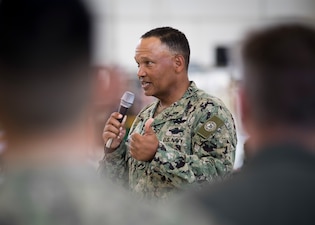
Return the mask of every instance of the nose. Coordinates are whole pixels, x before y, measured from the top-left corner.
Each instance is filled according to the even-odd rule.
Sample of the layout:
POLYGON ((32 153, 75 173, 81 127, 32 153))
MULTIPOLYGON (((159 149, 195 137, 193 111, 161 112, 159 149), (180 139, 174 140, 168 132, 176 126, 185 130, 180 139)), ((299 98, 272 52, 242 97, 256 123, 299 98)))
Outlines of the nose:
POLYGON ((139 65, 137 74, 139 78, 140 77, 146 76, 146 73, 144 68, 140 65, 139 65))

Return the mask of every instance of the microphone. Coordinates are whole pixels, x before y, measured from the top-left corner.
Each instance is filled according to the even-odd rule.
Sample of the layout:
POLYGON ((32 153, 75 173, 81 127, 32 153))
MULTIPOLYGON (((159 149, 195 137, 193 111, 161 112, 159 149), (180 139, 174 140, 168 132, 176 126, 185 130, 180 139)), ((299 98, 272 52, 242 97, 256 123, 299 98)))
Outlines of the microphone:
MULTIPOLYGON (((121 118, 117 120, 121 123, 123 119, 127 113, 128 110, 132 105, 134 101, 135 96, 134 95, 132 92, 126 91, 123 95, 121 99, 120 104, 118 111, 119 113, 123 115, 122 118, 121 118)), ((111 145, 113 140, 111 137, 106 143, 106 148, 110 148, 111 145)))

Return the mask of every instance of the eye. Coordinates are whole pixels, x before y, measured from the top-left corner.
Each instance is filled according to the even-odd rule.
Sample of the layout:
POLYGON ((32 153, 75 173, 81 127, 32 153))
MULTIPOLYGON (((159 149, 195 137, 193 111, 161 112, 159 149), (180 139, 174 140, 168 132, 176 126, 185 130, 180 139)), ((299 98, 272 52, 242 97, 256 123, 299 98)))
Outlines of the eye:
POLYGON ((153 64, 153 62, 151 61, 145 61, 145 65, 148 66, 154 65, 153 64))

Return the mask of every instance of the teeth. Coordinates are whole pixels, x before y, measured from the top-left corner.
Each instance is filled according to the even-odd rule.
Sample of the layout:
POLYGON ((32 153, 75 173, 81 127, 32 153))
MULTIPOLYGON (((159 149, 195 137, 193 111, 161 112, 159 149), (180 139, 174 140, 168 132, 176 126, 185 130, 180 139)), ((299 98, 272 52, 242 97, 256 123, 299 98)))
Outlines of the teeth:
POLYGON ((142 82, 142 86, 145 87, 149 85, 149 83, 147 82, 142 82))

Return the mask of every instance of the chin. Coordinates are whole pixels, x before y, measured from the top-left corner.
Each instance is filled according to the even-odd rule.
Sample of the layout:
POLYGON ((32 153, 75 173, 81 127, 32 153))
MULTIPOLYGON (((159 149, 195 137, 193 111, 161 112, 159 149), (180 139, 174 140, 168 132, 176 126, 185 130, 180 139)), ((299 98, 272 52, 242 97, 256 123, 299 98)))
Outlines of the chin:
POLYGON ((147 96, 154 96, 154 94, 153 94, 149 91, 144 91, 144 95, 147 96))

